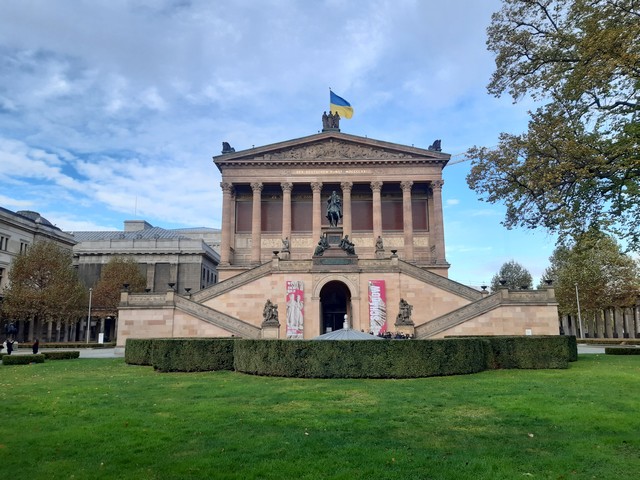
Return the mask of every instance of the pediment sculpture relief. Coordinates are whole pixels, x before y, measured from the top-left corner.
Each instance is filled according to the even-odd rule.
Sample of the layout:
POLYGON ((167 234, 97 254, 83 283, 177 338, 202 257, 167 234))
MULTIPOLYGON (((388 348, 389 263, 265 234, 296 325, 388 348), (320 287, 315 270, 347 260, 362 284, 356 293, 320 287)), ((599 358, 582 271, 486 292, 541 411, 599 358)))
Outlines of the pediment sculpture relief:
POLYGON ((311 159, 334 158, 357 159, 387 159, 412 158, 407 154, 378 149, 366 146, 334 141, 330 143, 325 143, 300 147, 285 151, 265 155, 265 159, 311 159))

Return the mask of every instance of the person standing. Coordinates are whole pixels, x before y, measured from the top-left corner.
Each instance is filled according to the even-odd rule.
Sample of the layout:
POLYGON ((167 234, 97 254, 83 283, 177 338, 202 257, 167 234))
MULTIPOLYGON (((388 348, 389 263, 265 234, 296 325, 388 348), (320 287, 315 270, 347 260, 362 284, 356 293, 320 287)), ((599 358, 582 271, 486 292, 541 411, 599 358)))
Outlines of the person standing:
POLYGON ((37 354, 39 349, 39 340, 37 339, 36 338, 32 346, 32 348, 33 354, 37 354))

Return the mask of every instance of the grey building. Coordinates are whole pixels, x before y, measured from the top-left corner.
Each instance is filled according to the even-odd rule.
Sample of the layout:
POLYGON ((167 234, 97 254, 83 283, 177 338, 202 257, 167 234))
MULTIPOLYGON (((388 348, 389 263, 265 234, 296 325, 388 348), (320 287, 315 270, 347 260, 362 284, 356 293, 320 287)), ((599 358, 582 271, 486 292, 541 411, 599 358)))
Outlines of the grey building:
POLYGON ((7 285, 12 262, 16 256, 27 251, 30 245, 39 240, 48 240, 54 242, 63 248, 71 250, 76 241, 72 235, 64 232, 38 213, 33 211, 20 211, 16 212, 0 207, 0 299, 2 298, 4 289, 7 285))
POLYGON ((77 268, 80 280, 89 288, 93 286, 99 278, 103 266, 113 257, 133 258, 138 264, 142 273, 147 277, 147 289, 151 292, 166 292, 171 284, 178 293, 195 292, 218 282, 217 266, 219 262, 219 255, 220 231, 211 228, 166 229, 154 226, 143 220, 126 220, 122 231, 79 231, 71 233, 77 243, 73 249, 74 264, 77 268))

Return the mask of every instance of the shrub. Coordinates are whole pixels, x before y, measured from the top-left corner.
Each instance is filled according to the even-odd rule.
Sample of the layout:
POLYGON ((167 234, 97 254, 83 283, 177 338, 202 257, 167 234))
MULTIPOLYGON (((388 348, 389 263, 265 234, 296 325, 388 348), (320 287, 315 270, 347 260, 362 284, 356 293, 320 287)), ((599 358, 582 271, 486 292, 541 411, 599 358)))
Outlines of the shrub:
POLYGON ((2 355, 2 361, 3 365, 23 365, 33 363, 43 363, 45 360, 45 356, 42 354, 27 354, 23 355, 2 355))
POLYGON ((236 340, 234 366, 237 371, 251 374, 290 377, 319 378, 410 378, 475 373, 486 369, 487 344, 480 339, 464 339, 424 340, 407 341, 403 340, 377 341, 302 341, 280 340, 236 340))
POLYGON ((488 368, 495 369, 532 369, 555 368, 568 368, 568 362, 577 361, 577 344, 575 336, 480 336, 476 337, 448 337, 452 338, 480 338, 488 342, 490 346, 488 361, 488 368))
POLYGON ((610 355, 640 355, 640 348, 634 347, 605 347, 605 354, 610 355))
POLYGON ((152 361, 151 355, 152 353, 152 346, 155 339, 132 339, 130 338, 126 340, 125 349, 125 362, 129 364, 152 366, 152 361))
POLYGON ((564 336, 486 337, 459 337, 435 340, 339 341, 285 340, 246 340, 227 338, 153 339, 127 339, 124 361, 131 364, 150 365, 160 371, 185 371, 236 370, 244 373, 273 376, 309 378, 411 378, 474 373, 490 368, 568 368, 568 362, 577 360, 576 338, 564 336))
POLYGON ((489 342, 491 349, 489 364, 489 368, 498 369, 533 369, 556 368, 568 368, 568 362, 574 361, 572 343, 575 348, 575 357, 577 361, 577 346, 574 338, 561 336, 527 336, 497 337, 483 337, 489 342))
POLYGON ((80 351, 48 351, 43 353, 46 360, 56 360, 73 359, 77 359, 80 355, 80 351))
POLYGON ((198 371, 233 370, 234 339, 226 338, 194 338, 190 339, 156 339, 152 344, 151 363, 155 369, 166 372, 175 371, 187 372, 198 371))

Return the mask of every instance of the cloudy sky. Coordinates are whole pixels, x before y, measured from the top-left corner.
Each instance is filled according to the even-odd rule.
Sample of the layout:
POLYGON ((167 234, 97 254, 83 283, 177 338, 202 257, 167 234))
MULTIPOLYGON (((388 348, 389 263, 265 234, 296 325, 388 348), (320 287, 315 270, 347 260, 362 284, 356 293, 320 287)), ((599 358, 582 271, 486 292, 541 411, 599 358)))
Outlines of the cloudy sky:
POLYGON ((354 106, 354 118, 340 122, 342 132, 425 148, 438 138, 453 160, 444 170, 445 231, 451 279, 476 286, 490 280, 504 262, 514 258, 538 277, 547 265, 555 240, 542 231, 506 231, 500 224, 505 208, 480 202, 464 181, 470 166, 463 153, 472 145, 495 146, 500 131, 519 133, 526 128, 528 105, 488 96, 486 88, 494 63, 485 46, 485 31, 493 11, 499 10, 500 0, 384 0, 356 1, 322 0, 3 0, 0 4, 0 205, 11 210, 35 210, 64 230, 121 230, 125 219, 141 218, 164 228, 204 226, 220 228, 221 209, 220 174, 211 161, 226 140, 238 150, 310 135, 321 129, 321 113, 328 109, 329 87, 354 106))

